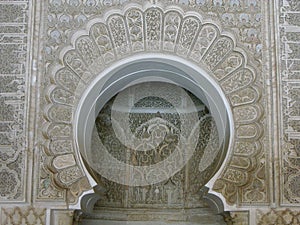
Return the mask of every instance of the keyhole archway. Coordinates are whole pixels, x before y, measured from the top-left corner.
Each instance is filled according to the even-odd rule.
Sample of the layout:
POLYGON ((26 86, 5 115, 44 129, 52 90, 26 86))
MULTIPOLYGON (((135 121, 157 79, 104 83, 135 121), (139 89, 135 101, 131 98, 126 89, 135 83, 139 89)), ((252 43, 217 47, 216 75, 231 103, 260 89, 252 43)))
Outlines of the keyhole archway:
MULTIPOLYGON (((177 7, 162 8, 158 5, 148 5, 128 4, 124 9, 108 11, 105 15, 94 18, 87 22, 86 29, 74 33, 71 45, 63 49, 59 57, 61 62, 51 69, 52 84, 47 90, 47 98, 50 102, 45 108, 45 123, 44 134, 49 140, 45 142, 44 147, 49 154, 53 156, 49 162, 49 167, 54 174, 55 183, 59 186, 70 189, 82 179, 88 178, 88 172, 82 162, 81 155, 86 155, 84 136, 91 133, 87 129, 85 134, 81 135, 77 128, 90 127, 82 124, 91 114, 79 113, 85 104, 94 106, 94 114, 108 99, 125 85, 129 85, 141 78, 141 73, 135 73, 129 70, 130 66, 135 67, 138 63, 163 64, 169 68, 165 72, 169 74, 167 83, 175 83, 191 92, 203 101, 211 101, 212 113, 216 112, 216 117, 219 131, 222 126, 229 128, 232 137, 228 156, 221 173, 214 180, 211 187, 225 197, 228 204, 235 204, 240 188, 253 178, 251 172, 256 165, 257 157, 261 149, 260 139, 263 132, 261 119, 262 111, 259 101, 261 94, 254 67, 248 62, 247 55, 244 51, 236 46, 234 36, 227 32, 222 31, 217 23, 203 19, 200 14, 193 12, 185 12, 177 7), (98 96, 102 96, 96 101, 88 96, 98 96), (242 151, 239 146, 247 146, 247 152, 242 151), (97 93, 93 91, 93 87, 101 86, 97 93), (88 116, 82 120, 78 120, 80 114, 88 116), (171 80, 170 77, 178 77, 179 80, 171 80), (194 85, 203 91, 195 91, 194 85), (228 187, 235 187, 233 191, 228 187), (127 73, 120 72, 124 69, 127 73), (112 76, 114 80, 109 80, 112 76), (228 122, 229 126, 224 126, 228 122)), ((70 201, 76 204, 81 194, 71 192, 70 201)), ((159 73, 160 67, 153 67, 155 73, 159 73)))
POLYGON ((122 220, 133 223, 137 220, 144 223, 158 221, 170 221, 170 216, 162 215, 169 209, 177 223, 190 223, 201 220, 209 215, 212 224, 220 223, 220 219, 206 207, 200 194, 203 187, 217 172, 228 153, 228 147, 232 138, 233 126, 229 124, 232 117, 228 102, 218 86, 204 71, 177 57, 159 54, 144 54, 128 58, 111 67, 98 76, 82 96, 75 116, 76 132, 78 143, 78 148, 90 173, 93 177, 97 184, 94 195, 86 196, 82 202, 85 213, 91 212, 94 207, 94 214, 85 216, 84 223, 91 220, 100 222, 122 220), (135 209, 143 210, 141 214, 136 215, 135 209), (105 194, 96 192, 98 188, 104 190, 105 194), (105 214, 111 210, 110 217, 106 218, 105 214), (161 209, 160 216, 154 211, 161 209), (85 206, 92 201, 95 205, 85 206), (95 202, 92 198, 100 200, 95 202))

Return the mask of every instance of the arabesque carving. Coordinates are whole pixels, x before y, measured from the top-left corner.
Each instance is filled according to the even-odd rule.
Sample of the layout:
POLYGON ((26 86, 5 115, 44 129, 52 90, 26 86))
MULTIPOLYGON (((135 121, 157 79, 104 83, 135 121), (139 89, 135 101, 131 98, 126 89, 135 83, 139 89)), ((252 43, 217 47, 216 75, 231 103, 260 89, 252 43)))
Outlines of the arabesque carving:
POLYGON ((172 4, 177 4, 186 9, 192 8, 196 10, 202 11, 206 13, 212 18, 217 20, 221 22, 222 26, 235 32, 240 43, 258 58, 262 58, 262 41, 263 39, 261 31, 262 31, 262 16, 261 9, 264 2, 257 0, 166 0, 172 4))
POLYGON ((260 102, 261 92, 261 87, 257 79, 259 72, 249 63, 246 52, 236 46, 236 41, 233 35, 223 32, 217 23, 205 20, 199 13, 184 12, 176 7, 163 8, 158 5, 152 6, 128 5, 122 10, 107 11, 106 16, 99 16, 88 21, 88 26, 83 30, 74 33, 72 43, 60 51, 60 57, 55 59, 56 62, 49 71, 51 81, 45 94, 47 101, 44 110, 45 125, 44 134, 45 139, 43 146, 47 155, 44 162, 54 174, 55 183, 62 187, 71 188, 81 180, 86 178, 74 147, 72 117, 76 108, 81 95, 90 82, 105 68, 123 58, 143 53, 155 52, 179 56, 205 69, 221 87, 231 105, 234 116, 234 124, 236 131, 234 139, 233 153, 225 169, 213 187, 215 191, 222 193, 229 204, 240 203, 258 202, 262 203, 267 201, 267 188, 265 184, 265 161, 261 143, 263 135, 262 117, 264 113, 260 102), (53 160, 57 159, 62 158, 70 167, 59 167, 53 160))

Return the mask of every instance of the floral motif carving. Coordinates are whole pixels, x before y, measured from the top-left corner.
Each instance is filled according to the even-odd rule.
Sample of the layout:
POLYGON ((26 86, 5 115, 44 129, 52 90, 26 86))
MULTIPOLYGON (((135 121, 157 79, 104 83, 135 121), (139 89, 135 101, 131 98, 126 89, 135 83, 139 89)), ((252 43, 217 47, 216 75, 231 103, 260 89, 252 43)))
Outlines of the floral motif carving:
POLYGON ((144 30, 143 21, 143 15, 141 10, 137 9, 131 9, 130 11, 129 9, 125 16, 127 24, 128 24, 128 31, 130 38, 130 42, 132 45, 132 51, 134 52, 143 51, 144 49, 144 35, 143 28, 144 30))
POLYGON ((199 19, 192 17, 188 17, 186 18, 185 18, 182 24, 182 26, 179 39, 177 46, 177 54, 181 55, 182 56, 186 56, 190 49, 196 37, 196 35, 200 26, 200 22, 199 19))
POLYGON ((17 174, 16 171, 12 170, 11 170, 8 168, 2 167, 0 170, 0 194, 1 198, 8 199, 12 198, 15 194, 16 196, 17 191, 20 186, 21 185, 17 174))
POLYGON ((208 50, 211 45, 217 36, 218 34, 218 30, 214 25, 210 24, 205 24, 201 29, 195 44, 191 53, 191 58, 195 61, 199 62, 208 50))
POLYGON ((54 155, 59 155, 64 153, 68 153, 72 152, 72 144, 70 140, 66 140, 62 139, 58 140, 53 139, 55 140, 51 140, 47 146, 54 155))
POLYGON ((113 15, 115 16, 111 16, 108 20, 108 24, 112 38, 112 42, 114 46, 115 51, 117 56, 121 56, 129 52, 129 43, 125 27, 125 23, 123 18, 122 17, 118 15, 113 15))
POLYGON ((254 54, 255 54, 255 57, 261 58, 262 44, 262 36, 261 32, 262 28, 262 16, 261 9, 264 2, 257 0, 230 0, 226 1, 222 0, 194 0, 186 1, 172 0, 168 0, 168 2, 179 5, 184 8, 188 10, 198 10, 204 12, 208 14, 215 19, 218 19, 225 28, 233 30, 242 44, 246 48, 254 54))
POLYGON ((145 13, 145 25, 146 33, 145 31, 146 39, 146 43, 147 49, 154 51, 160 50, 161 39, 162 29, 162 12, 158 9, 148 9, 145 13))
POLYGON ((212 71, 233 49, 233 40, 228 37, 220 37, 213 45, 205 55, 204 57, 204 61, 212 71))
POLYGON ((106 25, 102 23, 95 23, 91 28, 91 35, 95 41, 105 64, 107 64, 111 62, 111 61, 115 59, 115 54, 113 50, 113 46, 109 35, 109 32, 106 25))
POLYGON ((260 130, 257 124, 247 124, 245 125, 241 125, 236 127, 236 135, 241 139, 249 139, 249 140, 253 139, 255 140, 259 138, 261 129, 260 130))
MULTIPOLYGON (((84 80, 90 78, 91 74, 87 65, 83 60, 79 53, 80 52, 78 52, 71 50, 64 54, 64 60, 69 69, 74 72, 80 78, 84 80)), ((76 82, 76 78, 78 80, 76 77, 72 78, 73 77, 68 77, 66 76, 67 81, 63 80, 60 82, 68 82, 68 80, 76 82)), ((64 70, 66 71, 61 71, 62 74, 67 73, 68 73, 68 70, 64 70)), ((65 77, 65 75, 61 75, 59 76, 65 77)))
POLYGON ((54 104, 54 105, 50 107, 47 111, 48 111, 47 115, 50 121, 55 121, 63 123, 67 123, 67 124, 71 123, 72 116, 72 112, 70 107, 63 105, 54 104))
POLYGON ((55 78, 55 82, 67 90, 73 93, 75 93, 77 86, 80 80, 80 77, 74 72, 67 68, 64 68, 60 70, 56 73, 54 80, 55 78))
POLYGON ((45 132, 45 136, 52 139, 59 138, 67 138, 71 137, 72 129, 73 128, 69 125, 64 123, 51 123, 47 128, 45 132))
POLYGON ((268 198, 267 195, 264 190, 267 182, 266 181, 266 171, 265 173, 266 167, 266 163, 263 161, 265 160, 259 160, 261 161, 256 163, 258 163, 257 169, 258 168, 255 173, 255 175, 252 181, 252 185, 248 185, 245 187, 243 187, 242 192, 243 193, 242 197, 244 202, 247 202, 252 203, 250 202, 264 203, 266 198, 268 198))
POLYGON ((231 76, 224 80, 221 84, 223 88, 226 93, 230 93, 240 90, 238 89, 242 89, 247 86, 253 81, 254 77, 253 73, 251 70, 247 69, 242 69, 238 71, 233 73, 232 76, 231 76))
POLYGON ((250 123, 255 121, 260 117, 259 113, 262 111, 254 106, 249 106, 249 105, 247 106, 242 106, 234 108, 233 112, 235 117, 240 121, 244 123, 250 123))
POLYGON ((182 19, 181 14, 175 11, 170 11, 172 12, 168 12, 165 14, 164 25, 164 39, 163 43, 164 45, 163 49, 169 51, 174 51, 179 32, 181 21, 182 19))
MULTIPOLYGON (((196 149, 190 161, 181 169, 177 173, 158 183, 150 183, 148 179, 148 185, 142 186, 126 186, 112 181, 108 179, 98 171, 96 167, 99 163, 102 153, 96 148, 92 148, 92 159, 87 159, 92 170, 95 178, 105 191, 105 199, 102 199, 96 204, 100 206, 135 207, 142 206, 148 208, 153 208, 152 204, 159 208, 172 207, 180 207, 187 203, 190 207, 198 206, 201 202, 197 196, 198 191, 206 182, 211 177, 211 173, 216 170, 217 162, 221 159, 222 151, 220 151, 217 127, 212 117, 207 109, 199 99, 193 97, 193 102, 198 105, 197 112, 197 116, 199 116, 199 127, 205 128, 199 130, 196 149), (195 170, 198 166, 199 170, 195 170)), ((182 120, 182 114, 175 113, 175 106, 162 98, 148 97, 150 98, 142 98, 133 105, 138 109, 148 107, 153 109, 156 107, 168 109, 167 111, 160 113, 160 118, 156 117, 156 111, 153 113, 137 111, 130 113, 130 127, 136 128, 135 133, 136 136, 147 137, 147 141, 142 144, 138 143, 138 151, 133 151, 137 148, 130 148, 120 141, 109 121, 113 120, 111 116, 111 112, 114 108, 113 104, 117 104, 120 93, 107 102, 98 115, 95 123, 97 132, 94 133, 93 139, 99 137, 107 150, 116 159, 128 165, 143 166, 147 166, 160 163, 169 157, 177 151, 176 147, 180 139, 180 133, 184 123, 189 122, 188 116, 182 120), (153 140, 157 140, 157 136, 162 133, 169 138, 163 139, 161 144, 150 150, 147 148, 155 146, 153 140)), ((131 93, 132 99, 142 95, 152 93, 159 93, 163 96, 167 96, 174 87, 163 83, 155 86, 139 84, 140 88, 132 88, 126 93, 131 93)), ((174 95, 175 105, 187 100, 183 97, 174 95)), ((124 118, 124 111, 117 112, 120 118, 124 118)), ((176 162, 182 160, 179 153, 176 162)), ((119 122, 118 125, 119 129, 124 128, 119 122)), ((152 174, 145 170, 146 176, 152 174)), ((123 95, 122 102, 126 99, 123 95)), ((166 173, 167 170, 161 170, 166 173)))
MULTIPOLYGON (((71 134, 72 126, 67 124, 76 108, 76 104, 85 88, 104 68, 102 63, 108 65, 130 55, 141 52, 164 52, 186 58, 205 66, 223 89, 232 106, 237 132, 236 131, 234 150, 228 166, 215 185, 214 190, 222 193, 230 204, 236 203, 238 195, 245 184, 256 185, 255 181, 258 175, 255 171, 259 169, 259 163, 252 163, 257 161, 257 154, 264 158, 260 142, 263 132, 261 119, 263 114, 260 99, 260 85, 256 80, 256 71, 249 65, 246 52, 236 47, 236 41, 232 37, 221 32, 216 24, 204 20, 195 12, 193 16, 174 9, 165 11, 162 7, 149 7, 145 9, 136 5, 125 8, 117 13, 112 12, 108 13, 108 20, 104 22, 98 14, 97 18, 89 20, 89 25, 83 33, 88 34, 81 36, 80 31, 74 34, 75 44, 69 44, 66 51, 61 47, 62 59, 55 57, 53 63, 58 66, 51 70, 52 85, 45 97, 51 100, 45 111, 46 125, 45 134, 46 140, 44 146, 50 156, 67 152, 74 154, 71 134), (58 140, 68 140, 64 145, 58 140), (76 98, 70 98, 72 92, 76 98), (50 135, 56 139, 49 140, 50 135), (246 143, 246 147, 241 145, 246 143)), ((70 167, 60 171, 54 178, 64 187, 72 187, 73 183, 85 175, 79 168, 70 167), (68 170, 76 171, 71 178, 68 170)), ((262 202, 267 200, 267 188, 263 182, 257 190, 264 193, 260 195, 248 194, 253 202, 257 201, 262 202), (255 196, 260 198, 255 200, 255 196)), ((245 198, 241 198, 240 203, 250 201, 245 198)), ((265 166, 260 171, 264 172, 265 166)))
POLYGON ((92 39, 88 36, 84 36, 77 39, 75 45, 78 53, 84 61, 88 68, 90 68, 90 66, 95 64, 95 62, 99 63, 98 60, 100 59, 100 55, 98 51, 98 49, 92 39))
POLYGON ((232 52, 225 60, 216 67, 215 73, 215 77, 219 80, 221 80, 225 78, 230 74, 241 66, 244 62, 244 57, 241 53, 237 52, 232 52))
POLYGON ((82 172, 78 166, 73 166, 65 169, 63 168, 60 173, 59 171, 58 177, 59 175, 59 180, 61 181, 63 185, 67 186, 73 183, 78 180, 83 176, 82 172))
POLYGON ((64 105, 68 106, 72 106, 74 103, 75 98, 73 93, 67 90, 60 88, 57 87, 56 89, 51 92, 50 99, 54 101, 53 102, 64 105))
POLYGON ((253 86, 242 89, 239 90, 230 94, 229 96, 231 104, 234 106, 244 105, 253 103, 257 101, 260 95, 260 94, 254 84, 253 86))

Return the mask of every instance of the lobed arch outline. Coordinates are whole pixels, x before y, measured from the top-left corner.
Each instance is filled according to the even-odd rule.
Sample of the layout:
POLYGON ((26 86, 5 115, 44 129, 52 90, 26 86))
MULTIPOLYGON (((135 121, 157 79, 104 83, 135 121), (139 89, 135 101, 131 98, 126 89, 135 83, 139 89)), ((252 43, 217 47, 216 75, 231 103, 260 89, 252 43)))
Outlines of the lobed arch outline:
POLYGON ((258 157, 263 154, 261 139, 263 135, 262 117, 263 110, 260 104, 261 94, 260 85, 256 78, 258 73, 252 65, 246 52, 237 46, 236 39, 232 33, 223 31, 216 22, 204 19, 198 12, 185 12, 177 6, 171 6, 164 8, 158 5, 148 4, 143 5, 133 4, 126 5, 123 10, 109 10, 102 16, 97 16, 88 21, 84 30, 76 31, 71 39, 71 44, 62 49, 59 56, 60 63, 53 66, 50 71, 51 83, 46 91, 45 97, 48 104, 44 108, 45 125, 42 130, 45 138, 43 146, 49 158, 48 166, 53 174, 55 184, 61 188, 76 189, 70 202, 76 203, 82 191, 89 188, 85 186, 80 189, 80 182, 87 179, 88 173, 82 163, 80 154, 76 147, 76 141, 74 135, 74 116, 79 102, 83 93, 105 69, 127 58, 145 54, 159 54, 175 56, 191 63, 206 71, 222 91, 228 102, 233 115, 233 125, 235 131, 230 152, 224 164, 210 184, 211 189, 221 194, 229 205, 238 204, 238 200, 242 187, 246 186, 253 181, 259 164, 258 157), (130 14, 138 17, 130 22, 130 14), (101 26, 98 30, 98 36, 95 35, 96 26, 101 26), (117 21, 118 27, 113 26, 117 21), (109 22, 114 19, 114 23, 109 22))

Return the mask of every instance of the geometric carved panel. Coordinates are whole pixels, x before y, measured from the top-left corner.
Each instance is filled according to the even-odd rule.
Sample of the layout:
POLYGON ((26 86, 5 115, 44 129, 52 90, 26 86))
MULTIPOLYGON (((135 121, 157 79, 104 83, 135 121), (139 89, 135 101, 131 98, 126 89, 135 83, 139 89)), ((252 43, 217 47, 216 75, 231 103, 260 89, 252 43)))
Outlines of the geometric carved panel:
POLYGON ((25 84, 29 81, 28 60, 29 48, 27 44, 29 35, 28 25, 30 12, 29 7, 29 1, 24 1, 16 2, 9 1, 0 3, 0 82, 0 202, 24 201, 25 197, 26 172, 27 146, 26 128, 27 114, 28 92, 25 84))
POLYGON ((16 207, 14 208, 4 208, 2 209, 1 220, 0 219, 1 224, 5 224, 24 225, 22 224, 31 225, 45 225, 46 223, 46 209, 44 208, 23 207, 16 207))
POLYGON ((280 50, 279 54, 280 70, 281 104, 281 132, 282 137, 281 146, 281 175, 281 202, 283 205, 288 204, 300 205, 300 200, 300 96, 300 43, 300 18, 299 14, 300 10, 299 1, 295 0, 285 1, 280 0, 279 3, 280 11, 279 18, 279 25, 280 37, 277 39, 281 41, 279 46, 280 50))
POLYGON ((258 210, 257 211, 257 219, 256 223, 262 225, 276 224, 289 225, 296 225, 300 223, 300 214, 299 210, 285 209, 281 209, 275 210, 277 209, 271 209, 270 211, 258 210))

